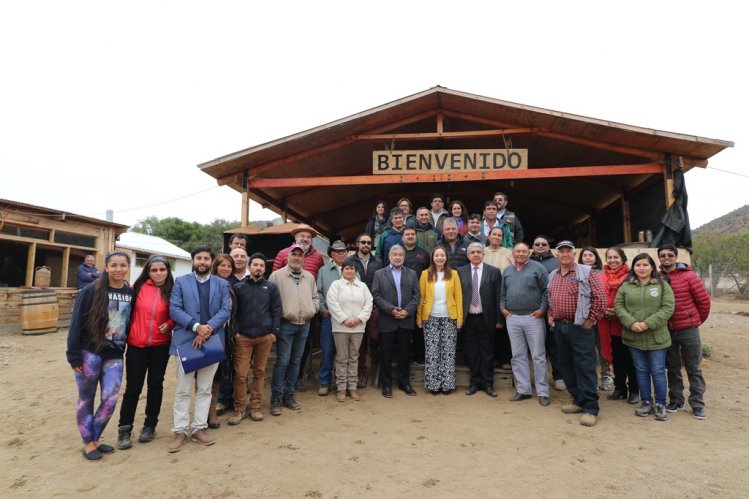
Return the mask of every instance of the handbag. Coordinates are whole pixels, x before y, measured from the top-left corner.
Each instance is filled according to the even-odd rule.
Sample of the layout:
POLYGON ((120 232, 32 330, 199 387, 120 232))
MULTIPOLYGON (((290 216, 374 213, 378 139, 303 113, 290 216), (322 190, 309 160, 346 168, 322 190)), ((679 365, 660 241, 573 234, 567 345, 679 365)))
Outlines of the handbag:
POLYGON ((218 334, 213 334, 197 349, 190 343, 183 344, 176 348, 177 356, 184 372, 189 373, 224 360, 226 357, 224 346, 218 334))

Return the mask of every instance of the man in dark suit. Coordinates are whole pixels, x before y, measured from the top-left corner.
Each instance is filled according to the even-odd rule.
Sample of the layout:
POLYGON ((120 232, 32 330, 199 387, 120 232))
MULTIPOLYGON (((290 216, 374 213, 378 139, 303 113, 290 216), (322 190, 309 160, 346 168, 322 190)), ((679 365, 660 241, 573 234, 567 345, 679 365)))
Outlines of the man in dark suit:
POLYGON ((473 395, 480 389, 484 390, 489 396, 496 397, 496 392, 493 387, 494 374, 493 369, 494 346, 498 328, 502 327, 499 317, 499 304, 501 285, 501 275, 498 268, 483 264, 484 246, 480 243, 471 243, 467 249, 469 264, 458 269, 462 290, 465 322, 463 326, 464 350, 471 372, 470 386, 466 392, 467 395, 473 395))
POLYGON ((380 349, 382 394, 387 398, 392 398, 392 379, 390 353, 393 343, 397 341, 397 377, 398 387, 408 395, 413 396, 417 394, 410 384, 410 336, 415 327, 415 313, 420 297, 418 281, 414 271, 403 266, 405 251, 403 247, 397 244, 391 247, 388 255, 390 264, 375 272, 372 287, 372 293, 374 301, 379 310, 378 325, 380 336, 380 349))
MULTIPOLYGON (((214 254, 209 246, 199 246, 192 251, 193 273, 178 277, 175 281, 170 299, 170 316, 175 323, 170 350, 170 355, 178 355, 179 348, 186 348, 190 345, 197 349, 212 335, 217 335, 225 345, 224 328, 230 316, 232 307, 227 281, 209 274, 214 254)), ((187 441, 190 428, 189 412, 193 392, 195 399, 191 438, 194 442, 204 445, 212 445, 216 441, 206 433, 208 414, 211 401, 211 390, 218 363, 211 364, 187 375, 178 362, 177 371, 177 385, 174 401, 174 437, 169 446, 169 452, 178 452, 187 441)))

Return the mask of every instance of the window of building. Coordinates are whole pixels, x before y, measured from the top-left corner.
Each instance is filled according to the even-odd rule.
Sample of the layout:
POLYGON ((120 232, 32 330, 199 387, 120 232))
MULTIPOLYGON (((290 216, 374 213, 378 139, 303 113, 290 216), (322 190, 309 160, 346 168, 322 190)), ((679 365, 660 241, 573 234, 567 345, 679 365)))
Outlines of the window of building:
POLYGON ((60 231, 56 231, 54 241, 55 243, 92 248, 96 248, 96 237, 79 234, 64 232, 60 231))
POLYGON ((48 242, 49 238, 49 231, 43 229, 12 225, 13 224, 4 224, 0 230, 3 234, 7 234, 12 236, 43 240, 48 242))

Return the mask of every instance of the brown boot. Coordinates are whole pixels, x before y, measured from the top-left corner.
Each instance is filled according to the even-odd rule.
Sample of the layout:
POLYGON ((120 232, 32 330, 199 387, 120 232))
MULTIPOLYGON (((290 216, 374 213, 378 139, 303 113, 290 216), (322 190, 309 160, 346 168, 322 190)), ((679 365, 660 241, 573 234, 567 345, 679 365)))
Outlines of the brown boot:
POLYGON ((192 434, 192 441, 199 444, 207 446, 213 445, 215 442, 215 438, 210 436, 209 435, 206 430, 198 430, 192 434))
POLYGON ((171 453, 175 453, 179 451, 187 442, 188 438, 186 434, 181 432, 175 433, 173 438, 169 445, 168 450, 171 453))
POLYGON ((349 395, 353 401, 360 401, 361 399, 356 389, 352 389, 354 390, 349 390, 349 395))
POLYGON ((344 390, 339 390, 337 393, 337 398, 338 402, 345 402, 346 400, 346 391, 344 390))

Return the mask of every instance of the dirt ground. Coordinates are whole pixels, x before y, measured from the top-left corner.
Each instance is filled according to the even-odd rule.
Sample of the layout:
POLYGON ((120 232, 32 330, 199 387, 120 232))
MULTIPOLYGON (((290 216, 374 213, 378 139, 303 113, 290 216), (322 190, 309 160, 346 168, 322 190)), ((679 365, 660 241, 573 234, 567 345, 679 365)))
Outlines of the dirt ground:
MULTIPOLYGON (((598 425, 590 429, 579 425, 577 416, 563 415, 559 408, 570 399, 566 393, 552 391, 552 404, 544 409, 534 399, 514 404, 507 400, 515 391, 508 385, 499 388, 496 400, 481 393, 469 398, 460 390, 449 396, 435 397, 421 389, 415 398, 396 390, 393 399, 385 399, 372 387, 362 390, 362 402, 337 403, 334 396, 318 397, 314 386, 297 396, 304 409, 297 413, 286 410, 281 417, 269 417, 265 390, 265 422, 246 421, 230 428, 222 416, 222 427, 213 432, 218 444, 208 448, 189 443, 180 453, 168 454, 175 371, 171 360, 156 440, 108 455, 98 462, 84 462, 74 416, 77 394, 71 370, 65 360, 65 331, 45 336, 0 335, 0 431, 0 497, 96 496, 127 497, 415 497, 427 495, 438 497, 743 497, 749 496, 749 302, 715 301, 712 315, 702 329, 703 341, 713 347, 711 357, 702 364, 708 387, 706 398, 708 419, 699 422, 687 411, 671 414, 667 422, 635 417, 630 404, 602 399, 598 425)), ((103 442, 116 443, 117 412, 104 433, 103 442)), ((137 429, 142 421, 145 401, 142 397, 137 418, 137 429)))

